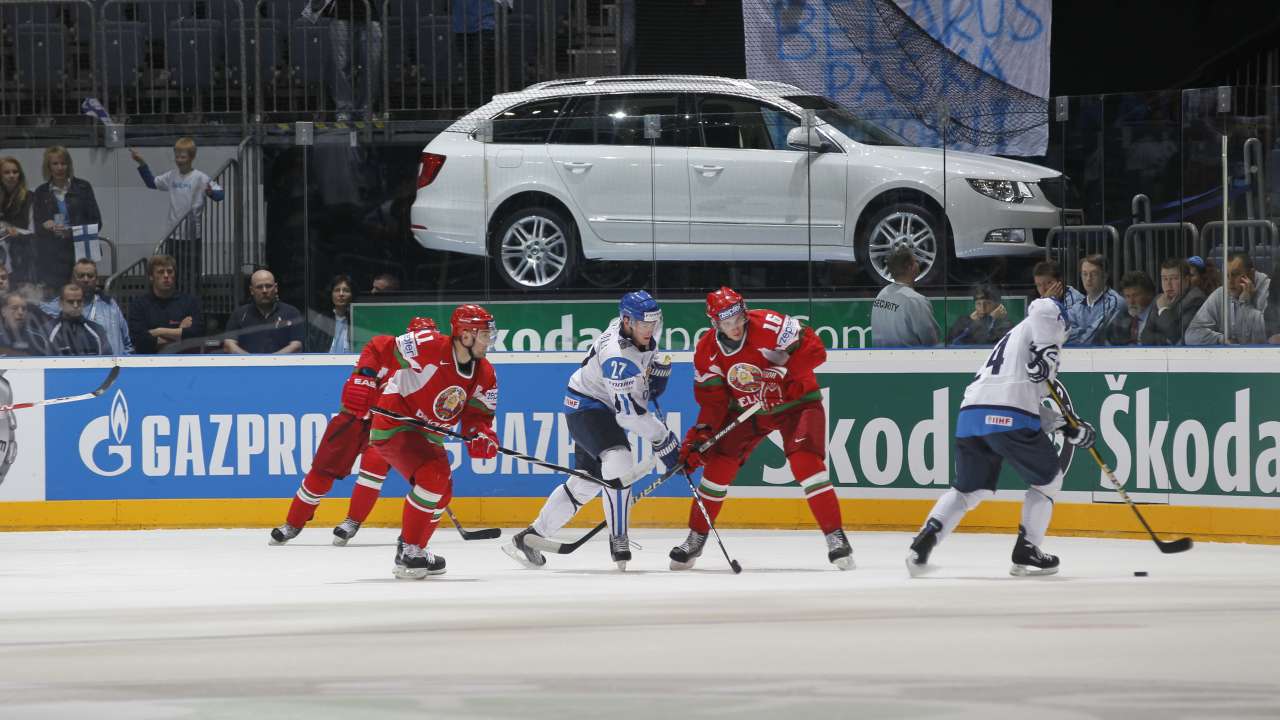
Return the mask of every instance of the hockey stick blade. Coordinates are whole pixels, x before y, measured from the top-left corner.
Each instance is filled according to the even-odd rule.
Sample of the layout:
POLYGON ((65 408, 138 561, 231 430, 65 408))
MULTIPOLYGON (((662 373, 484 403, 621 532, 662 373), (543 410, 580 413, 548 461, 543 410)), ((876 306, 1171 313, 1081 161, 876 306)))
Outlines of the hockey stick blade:
POLYGON ((96 389, 91 392, 77 395, 4 405, 0 406, 0 412, 6 412, 14 410, 68 403, 95 398, 106 392, 115 381, 121 370, 120 366, 114 365, 111 369, 106 378, 96 389))
POLYGON ((464 540, 480 540, 495 539, 501 536, 501 528, 488 528, 476 530, 467 530, 462 527, 452 509, 446 506, 446 513, 457 530, 464 540))
MULTIPOLYGON (((571 554, 608 526, 606 522, 601 522, 576 541, 568 542, 558 541, 531 534, 525 540, 529 545, 545 553, 554 554, 571 554)), ((700 447, 699 451, 704 452, 739 425, 761 409, 760 404, 754 404, 745 410, 700 447)), ((684 466, 682 462, 675 467, 668 470, 635 498, 637 502, 650 494, 669 479, 684 470, 684 466)), ((741 572, 740 564, 734 573, 741 572)))
MULTIPOLYGON (((1191 537, 1185 537, 1171 541, 1161 540, 1150 526, 1136 504, 1129 496, 1121 484, 1116 478, 1112 469, 1104 460, 1095 447, 1088 447, 1089 452, 1117 493, 1133 512, 1142 526, 1161 552, 1165 554, 1174 554, 1188 551, 1194 546, 1191 537)), ((1072 413, 1067 411, 1067 406, 1059 396, 1052 382, 1046 381, 1049 395, 1062 411, 1065 419, 1073 427, 1080 426, 1080 421, 1072 413)))
MULTIPOLYGON (((602 479, 582 471, 551 463, 535 456, 498 446, 497 452, 559 472, 563 472, 611 489, 623 489, 629 486, 625 478, 613 480, 602 479)), ((442 435, 469 442, 473 438, 449 429, 428 423, 420 419, 407 416, 375 406, 370 408, 370 412, 398 422, 414 425, 442 435)))

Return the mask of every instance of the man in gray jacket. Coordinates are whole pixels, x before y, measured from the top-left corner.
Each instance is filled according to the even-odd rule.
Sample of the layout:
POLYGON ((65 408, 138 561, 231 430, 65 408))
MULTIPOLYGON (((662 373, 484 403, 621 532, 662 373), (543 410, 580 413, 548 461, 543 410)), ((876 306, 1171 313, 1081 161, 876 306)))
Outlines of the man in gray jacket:
POLYGON ((900 247, 891 252, 886 263, 894 282, 882 289, 873 303, 871 318, 872 343, 875 348, 934 346, 938 344, 940 331, 930 302, 913 288, 919 271, 919 265, 910 248, 900 247))
POLYGON ((1261 344, 1267 341, 1264 313, 1267 307, 1270 285, 1270 280, 1267 275, 1255 270, 1252 258, 1246 253, 1232 253, 1229 258, 1227 279, 1225 284, 1211 293, 1197 313, 1186 333, 1186 345, 1249 344, 1261 344), (1222 294, 1229 290, 1230 338, 1224 338, 1222 316, 1222 294))

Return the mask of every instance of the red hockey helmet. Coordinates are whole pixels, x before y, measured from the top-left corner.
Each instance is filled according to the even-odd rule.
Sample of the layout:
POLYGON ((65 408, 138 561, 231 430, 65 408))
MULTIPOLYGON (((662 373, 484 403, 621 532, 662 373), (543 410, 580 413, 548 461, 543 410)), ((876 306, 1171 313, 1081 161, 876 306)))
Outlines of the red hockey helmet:
POLYGON ((451 335, 457 337, 462 330, 469 329, 481 330, 488 329, 492 333, 496 334, 496 325, 493 315, 477 304, 465 304, 457 307, 451 317, 451 335))
POLYGON ((414 317, 408 325, 408 332, 415 333, 424 330, 439 330, 433 318, 419 317, 414 317))
POLYGON ((746 303, 740 294, 730 288, 722 286, 721 288, 708 294, 706 300, 706 310, 713 329, 718 329, 719 323, 729 319, 740 313, 746 313, 747 309, 746 303))

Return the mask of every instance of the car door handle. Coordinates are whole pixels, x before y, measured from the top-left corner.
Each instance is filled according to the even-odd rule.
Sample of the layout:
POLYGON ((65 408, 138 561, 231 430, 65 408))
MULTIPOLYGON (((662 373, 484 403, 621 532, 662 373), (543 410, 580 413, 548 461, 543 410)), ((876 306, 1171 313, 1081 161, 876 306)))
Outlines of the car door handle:
POLYGON ((582 162, 566 161, 562 164, 573 173, 578 174, 584 173, 594 165, 590 162, 582 162))
POLYGON ((724 170, 724 166, 712 165, 703 165, 695 164, 692 167, 705 177, 713 177, 724 170))

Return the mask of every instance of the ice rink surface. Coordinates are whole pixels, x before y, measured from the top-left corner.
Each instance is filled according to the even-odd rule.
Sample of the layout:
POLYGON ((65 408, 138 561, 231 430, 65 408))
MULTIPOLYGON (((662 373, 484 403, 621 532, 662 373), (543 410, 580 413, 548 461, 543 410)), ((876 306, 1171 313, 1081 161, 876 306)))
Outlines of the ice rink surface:
POLYGON ((1202 543, 1184 555, 1162 556, 1151 542, 1051 537, 1044 548, 1063 557, 1062 574, 1046 578, 1011 578, 1007 570, 1013 536, 957 534, 937 548, 938 574, 911 581, 902 564, 909 536, 899 533, 853 533, 857 570, 842 573, 829 566, 818 531, 728 531, 723 540, 745 571, 734 577, 712 543, 692 573, 669 572, 666 553, 684 534, 673 530, 637 531, 632 538, 643 545, 626 574, 615 571, 601 540, 536 571, 520 568, 498 550, 502 540, 463 542, 451 528, 441 527, 432 547, 447 558, 449 573, 418 582, 391 577, 396 530, 366 528, 346 549, 331 546, 329 527, 313 526, 286 547, 268 547, 266 530, 6 533, 0 535, 0 712, 3 719, 332 718, 871 718, 1278 718, 1280 707, 1280 547, 1202 543))

